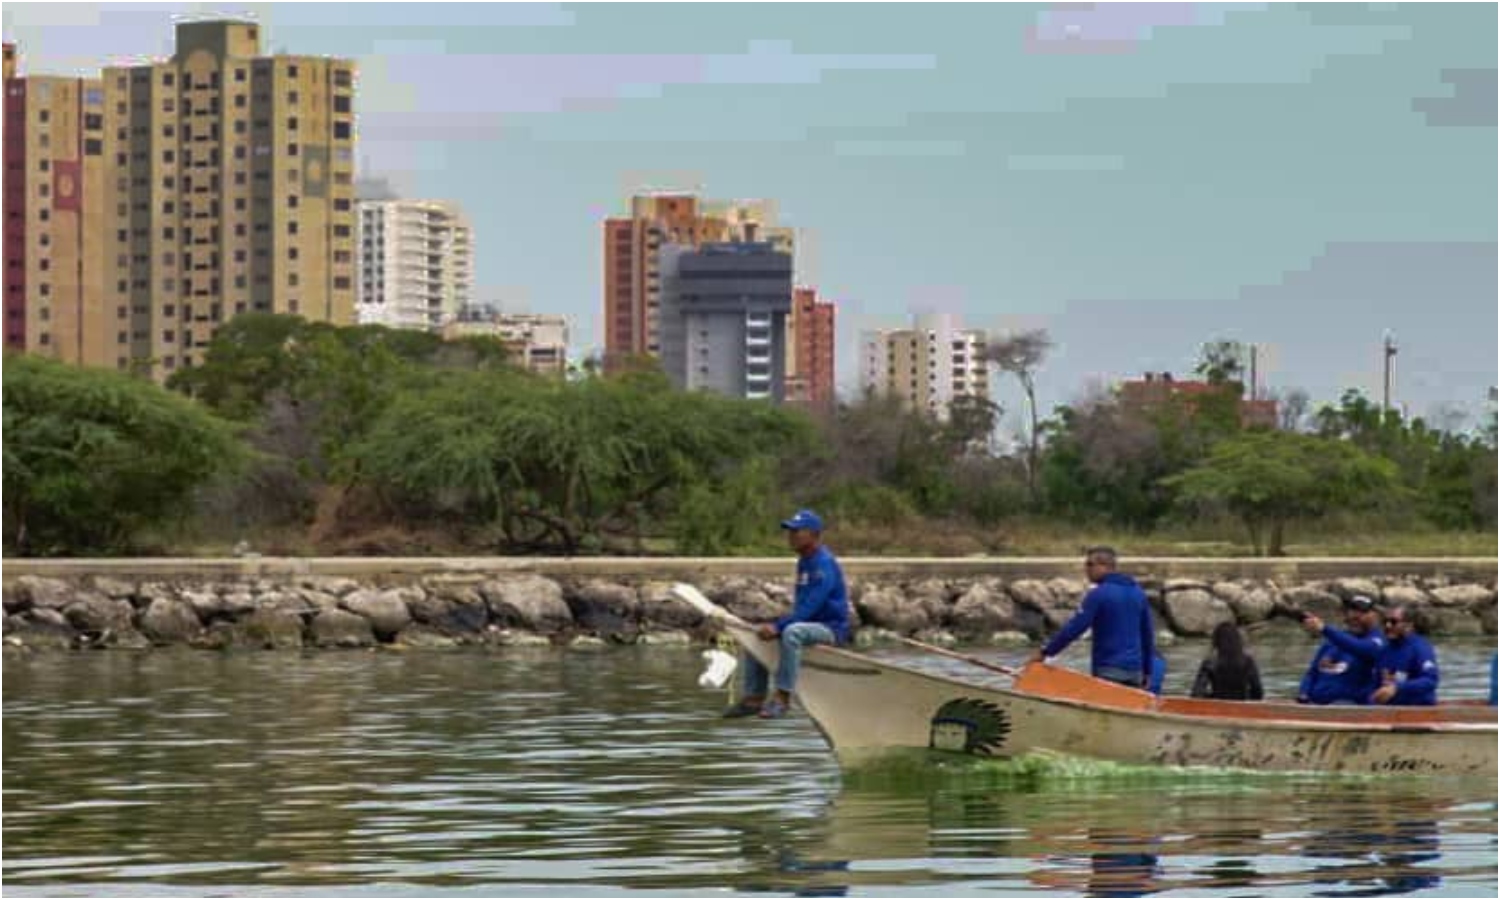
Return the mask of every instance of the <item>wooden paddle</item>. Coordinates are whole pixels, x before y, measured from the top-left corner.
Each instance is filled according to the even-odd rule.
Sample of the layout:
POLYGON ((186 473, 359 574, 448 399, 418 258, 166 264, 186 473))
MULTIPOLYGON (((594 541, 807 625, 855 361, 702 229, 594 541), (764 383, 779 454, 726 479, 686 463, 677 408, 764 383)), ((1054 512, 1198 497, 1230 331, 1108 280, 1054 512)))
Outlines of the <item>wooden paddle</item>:
POLYGON ((1021 674, 1021 670, 1011 667, 990 663, 975 657, 953 651, 910 638, 897 636, 899 640, 908 645, 942 656, 965 662, 984 669, 1015 678, 1021 674))

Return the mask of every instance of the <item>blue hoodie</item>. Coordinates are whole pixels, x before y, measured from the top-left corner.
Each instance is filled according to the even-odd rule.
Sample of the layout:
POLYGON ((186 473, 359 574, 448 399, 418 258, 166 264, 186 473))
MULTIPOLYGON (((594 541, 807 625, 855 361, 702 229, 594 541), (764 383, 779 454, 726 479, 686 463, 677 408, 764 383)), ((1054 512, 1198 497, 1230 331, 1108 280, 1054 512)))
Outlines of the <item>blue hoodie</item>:
POLYGON ((1386 643, 1380 635, 1372 633, 1362 637, 1325 625, 1322 632, 1324 638, 1299 686, 1299 700, 1321 705, 1342 702, 1365 704, 1379 683, 1375 667, 1386 643))
POLYGON ((844 577, 839 563, 825 546, 820 546, 813 553, 798 560, 794 608, 790 614, 779 618, 774 622, 778 633, 791 624, 811 622, 825 625, 833 632, 840 644, 848 643, 850 636, 849 605, 844 577))
POLYGON ((1080 609, 1045 646, 1043 652, 1046 657, 1056 656, 1086 631, 1093 629, 1091 669, 1095 674, 1103 667, 1141 673, 1143 678, 1149 677, 1155 652, 1155 635, 1148 598, 1133 578, 1123 574, 1112 572, 1103 577, 1086 596, 1080 609))
POLYGON ((1381 654, 1377 665, 1376 688, 1380 686, 1384 672, 1393 672, 1397 689, 1390 705, 1435 705, 1439 678, 1439 671, 1434 651, 1427 639, 1415 634, 1411 634, 1389 643, 1381 654))

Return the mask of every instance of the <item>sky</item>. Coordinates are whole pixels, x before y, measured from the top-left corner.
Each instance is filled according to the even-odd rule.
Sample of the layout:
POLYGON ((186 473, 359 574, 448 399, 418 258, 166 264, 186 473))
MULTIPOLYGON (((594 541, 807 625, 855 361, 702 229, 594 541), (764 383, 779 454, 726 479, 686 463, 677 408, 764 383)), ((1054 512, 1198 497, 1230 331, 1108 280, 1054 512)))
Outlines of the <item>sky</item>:
MULTIPOLYGON (((1046 327, 1057 344, 1037 379, 1043 407, 1075 399, 1093 387, 1147 371, 1188 372, 1202 342, 1220 337, 1258 344, 1264 389, 1303 389, 1322 402, 1352 387, 1380 396, 1382 335, 1397 337, 1394 399, 1414 414, 1481 413, 1497 374, 1497 12, 1494 4, 420 4, 4 4, 4 38, 19 41, 27 72, 89 72, 106 63, 171 54, 174 15, 236 14, 264 23, 267 51, 356 58, 361 175, 385 175, 406 196, 459 200, 476 228, 478 297, 508 309, 568 314, 577 356, 602 343, 602 219, 624 213, 634 190, 697 189, 710 198, 771 198, 799 235, 798 278, 839 304, 839 388, 853 390, 858 331, 900 325, 914 312, 947 311, 990 331, 1046 327)), ((1024 412, 1017 384, 1000 377, 995 394, 1013 428, 1024 412)))

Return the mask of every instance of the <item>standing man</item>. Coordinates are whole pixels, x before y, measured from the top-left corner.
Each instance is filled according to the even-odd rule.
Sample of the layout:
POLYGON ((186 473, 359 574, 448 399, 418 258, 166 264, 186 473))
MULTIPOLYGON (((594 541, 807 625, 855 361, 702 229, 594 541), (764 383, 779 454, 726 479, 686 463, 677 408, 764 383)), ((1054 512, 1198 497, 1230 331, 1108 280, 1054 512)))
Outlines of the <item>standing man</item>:
POLYGON ((1384 618, 1385 649, 1380 655, 1377 667, 1380 683, 1369 699, 1372 704, 1407 706, 1412 705, 1432 706, 1437 702, 1436 694, 1439 682, 1439 671, 1433 648, 1424 637, 1416 633, 1411 608, 1399 606, 1388 611, 1384 618))
POLYGON ((1370 597, 1356 594, 1343 603, 1347 631, 1327 625, 1316 615, 1306 615, 1301 622, 1309 633, 1322 636, 1323 640, 1299 686, 1298 702, 1322 705, 1335 704, 1365 704, 1378 684, 1375 671, 1386 643, 1378 631, 1380 612, 1370 597))
POLYGON ((1047 644, 1034 655, 1035 662, 1056 656, 1085 632, 1092 629, 1091 675, 1136 689, 1150 686, 1155 655, 1155 634, 1148 598, 1134 579, 1117 571, 1117 554, 1112 548, 1099 546, 1086 550, 1085 574, 1094 586, 1086 596, 1080 609, 1047 644))
POLYGON ((743 654, 744 676, 744 696, 740 702, 725 712, 726 719, 757 715, 761 718, 780 718, 786 714, 794 692, 803 648, 819 644, 846 644, 850 638, 849 605, 844 577, 839 563, 821 540, 823 522, 812 510, 802 510, 780 524, 787 533, 789 547, 798 554, 794 607, 791 613, 758 627, 759 636, 766 640, 779 640, 780 650, 775 679, 775 693, 770 699, 766 698, 770 674, 764 665, 747 653, 743 654))

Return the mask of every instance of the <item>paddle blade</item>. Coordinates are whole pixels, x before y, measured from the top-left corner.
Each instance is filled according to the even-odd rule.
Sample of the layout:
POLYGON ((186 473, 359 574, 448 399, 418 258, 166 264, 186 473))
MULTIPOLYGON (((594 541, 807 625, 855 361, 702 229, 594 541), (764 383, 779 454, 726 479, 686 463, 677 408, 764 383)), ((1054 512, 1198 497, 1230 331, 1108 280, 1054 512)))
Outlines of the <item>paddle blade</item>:
POLYGON ((687 603, 708 618, 724 618, 729 614, 720 607, 715 604, 693 585, 685 583, 675 583, 670 591, 673 596, 687 603))

